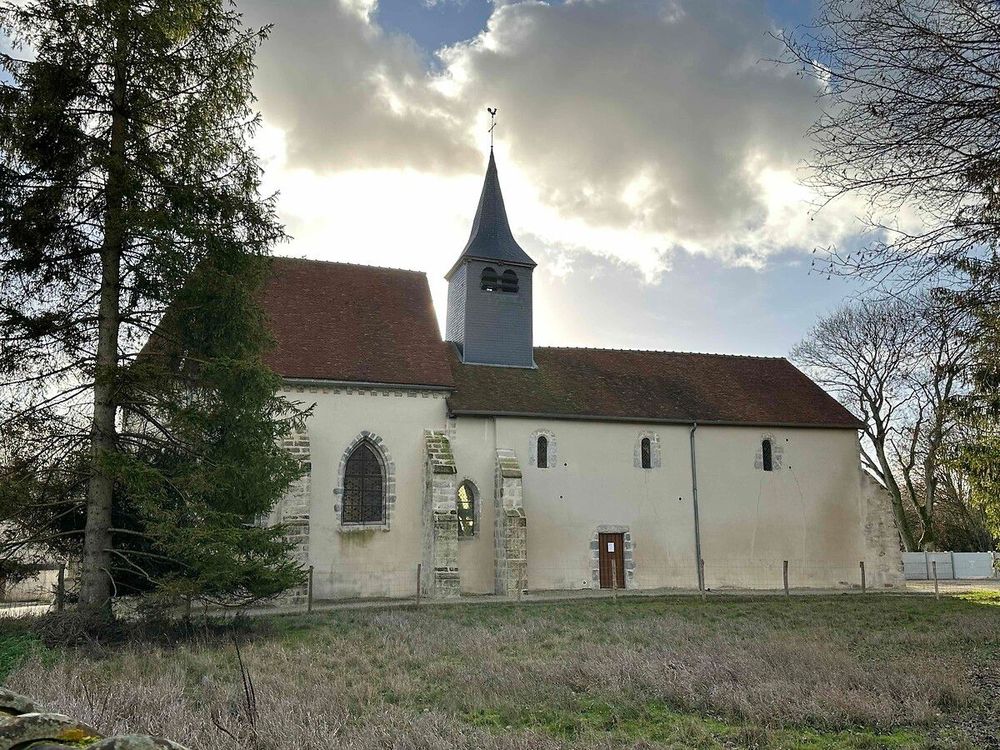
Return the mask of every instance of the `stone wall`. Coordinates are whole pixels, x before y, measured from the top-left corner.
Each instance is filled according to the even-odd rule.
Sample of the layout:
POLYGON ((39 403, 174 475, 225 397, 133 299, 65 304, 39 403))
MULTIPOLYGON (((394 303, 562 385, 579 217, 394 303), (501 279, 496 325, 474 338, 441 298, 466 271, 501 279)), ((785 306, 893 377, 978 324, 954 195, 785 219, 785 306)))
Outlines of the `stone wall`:
POLYGON ((42 711, 27 698, 0 688, 0 748, 38 748, 42 750, 70 750, 82 748, 93 750, 187 750, 182 746, 167 739, 145 735, 135 735, 104 737, 94 728, 61 714, 42 711))
POLYGON ((864 506, 864 532, 867 584, 873 588, 901 588, 905 586, 900 538, 889 493, 865 471, 861 469, 861 495, 864 506))
POLYGON ((425 448, 424 528, 423 541, 422 586, 429 596, 437 598, 451 598, 460 596, 460 582, 458 562, 458 524, 456 499, 457 487, 456 482, 457 470, 447 434, 443 431, 425 430, 424 436, 425 448))
MULTIPOLYGON (((311 448, 308 433, 293 433, 284 439, 282 445, 302 465, 303 475, 289 486, 285 494, 276 506, 272 514, 271 522, 275 524, 283 524, 287 530, 285 538, 294 545, 291 557, 305 570, 310 566, 309 551, 311 501, 311 448)), ((307 585, 286 591, 284 597, 293 601, 308 596, 307 585)))
POLYGON ((527 588, 527 551, 526 518, 522 504, 523 492, 521 469, 513 450, 499 448, 496 452, 495 477, 494 487, 495 491, 495 595, 517 595, 527 588))

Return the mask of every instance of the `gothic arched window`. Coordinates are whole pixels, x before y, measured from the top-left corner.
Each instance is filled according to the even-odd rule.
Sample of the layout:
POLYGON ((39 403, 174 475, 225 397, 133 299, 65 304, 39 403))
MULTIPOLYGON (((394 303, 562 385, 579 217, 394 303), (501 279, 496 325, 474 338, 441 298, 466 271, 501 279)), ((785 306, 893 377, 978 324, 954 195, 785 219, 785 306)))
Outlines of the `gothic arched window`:
POLYGON ((512 270, 505 270, 501 277, 501 291, 507 293, 517 293, 519 285, 517 274, 512 270))
POLYGON ((772 443, 771 439, 765 438, 762 442, 761 446, 762 452, 762 469, 769 472, 773 470, 772 443))
POLYGON ((358 444, 348 459, 345 466, 342 518, 342 524, 358 524, 383 523, 385 516, 385 483, 382 462, 372 445, 365 441, 358 444))
POLYGON ((548 468, 548 439, 545 435, 537 437, 536 464, 538 468, 548 468))
POLYGON ((642 438, 640 447, 641 453, 641 468, 646 469, 652 469, 652 459, 651 440, 647 437, 642 438))
POLYGON ((461 483, 458 489, 457 498, 458 536, 462 538, 474 537, 476 533, 476 520, 478 493, 474 484, 467 480, 461 483))
POLYGON ((481 289, 484 291, 498 291, 500 288, 500 281, 496 270, 491 267, 485 267, 481 274, 481 289))

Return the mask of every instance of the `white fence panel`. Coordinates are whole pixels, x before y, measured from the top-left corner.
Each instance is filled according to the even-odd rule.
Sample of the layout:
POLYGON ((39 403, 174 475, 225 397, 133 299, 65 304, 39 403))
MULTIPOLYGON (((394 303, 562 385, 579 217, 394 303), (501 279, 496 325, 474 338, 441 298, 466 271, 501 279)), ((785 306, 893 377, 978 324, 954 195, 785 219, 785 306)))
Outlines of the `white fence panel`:
POLYGON ((907 580, 927 580, 930 576, 929 569, 925 556, 923 552, 902 552, 904 572, 904 578, 907 580))
POLYGON ((903 556, 904 576, 907 580, 929 580, 934 577, 932 563, 936 563, 938 580, 990 578, 994 576, 994 556, 991 552, 972 553, 931 552, 904 552, 903 556))
POLYGON ((955 552, 954 557, 954 565, 957 577, 963 579, 993 578, 994 574, 993 553, 959 553, 955 552))

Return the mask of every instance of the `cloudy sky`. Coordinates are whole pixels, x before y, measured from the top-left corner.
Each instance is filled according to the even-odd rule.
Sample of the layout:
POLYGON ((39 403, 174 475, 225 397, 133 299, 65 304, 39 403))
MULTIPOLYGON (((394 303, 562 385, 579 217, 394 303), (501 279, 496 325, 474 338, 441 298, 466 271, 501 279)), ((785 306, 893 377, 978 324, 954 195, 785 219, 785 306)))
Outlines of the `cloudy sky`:
POLYGON ((536 343, 785 355, 816 318, 855 290, 849 282, 809 273, 813 247, 856 243, 858 208, 843 204, 814 215, 809 193, 798 185, 810 147, 804 133, 817 113, 814 84, 771 62, 780 52, 770 33, 810 19, 812 0, 242 0, 249 24, 274 23, 274 32, 260 54, 257 90, 265 125, 258 139, 270 189, 280 191, 280 213, 294 239, 283 254, 422 270, 428 274, 443 322, 446 273, 468 237, 489 149, 487 106, 499 107, 496 149, 502 187, 515 236, 536 261, 536 343))

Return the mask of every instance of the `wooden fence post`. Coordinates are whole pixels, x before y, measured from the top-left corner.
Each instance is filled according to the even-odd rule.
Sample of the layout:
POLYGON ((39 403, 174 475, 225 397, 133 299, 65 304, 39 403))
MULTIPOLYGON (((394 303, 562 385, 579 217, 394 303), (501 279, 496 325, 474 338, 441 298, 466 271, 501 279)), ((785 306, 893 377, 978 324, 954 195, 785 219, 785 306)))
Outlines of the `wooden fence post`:
POLYGON ((789 563, 786 559, 783 562, 783 582, 784 592, 786 596, 789 596, 789 586, 788 569, 789 563))
POLYGON ((308 569, 307 599, 307 612, 310 613, 313 611, 313 601, 314 595, 313 591, 314 571, 314 566, 310 565, 308 569))
POLYGON ((417 565, 416 592, 416 606, 420 606, 421 592, 421 572, 422 566, 420 562, 417 565))
POLYGON ((936 560, 931 562, 934 583, 934 587, 935 595, 936 599, 939 599, 939 587, 937 571, 937 564, 936 560))
POLYGON ((866 578, 865 565, 864 561, 860 561, 860 565, 861 587, 862 593, 866 593, 866 578))
POLYGON ((66 567, 65 563, 61 563, 59 569, 57 577, 56 603, 56 612, 62 612, 65 605, 65 573, 66 567))

